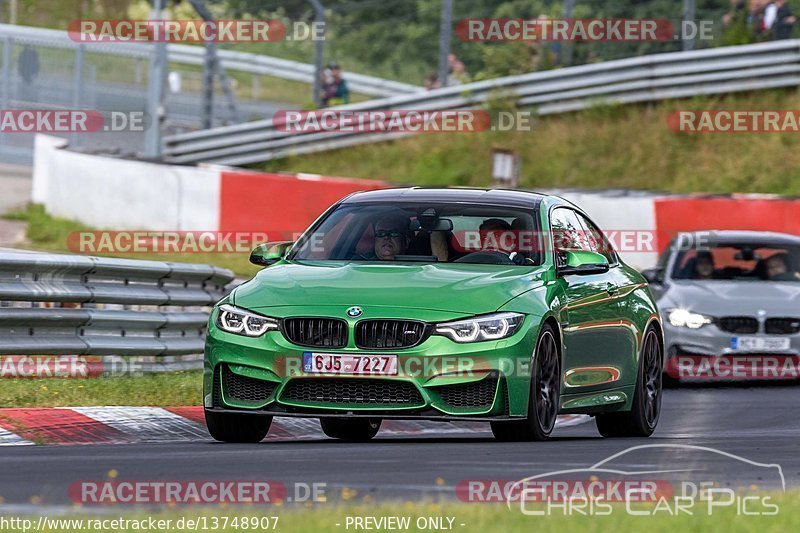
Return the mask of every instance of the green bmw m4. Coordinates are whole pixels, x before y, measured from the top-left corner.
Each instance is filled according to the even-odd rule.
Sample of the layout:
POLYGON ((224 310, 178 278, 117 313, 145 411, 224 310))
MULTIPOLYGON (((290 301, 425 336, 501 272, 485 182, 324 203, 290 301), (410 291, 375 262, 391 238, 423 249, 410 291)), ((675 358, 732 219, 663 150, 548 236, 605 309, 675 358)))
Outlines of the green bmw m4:
POLYGON ((383 419, 469 420, 489 422, 498 441, 544 440, 552 433, 558 414, 592 414, 603 437, 650 436, 660 417, 663 335, 655 301, 643 276, 622 262, 604 235, 581 209, 561 198, 519 191, 409 188, 356 193, 331 206, 297 241, 263 244, 253 251, 250 261, 265 267, 254 278, 236 288, 211 311, 205 351, 204 402, 207 426, 214 439, 230 442, 258 442, 267 435, 273 416, 317 417, 329 437, 361 442, 375 437, 383 419))

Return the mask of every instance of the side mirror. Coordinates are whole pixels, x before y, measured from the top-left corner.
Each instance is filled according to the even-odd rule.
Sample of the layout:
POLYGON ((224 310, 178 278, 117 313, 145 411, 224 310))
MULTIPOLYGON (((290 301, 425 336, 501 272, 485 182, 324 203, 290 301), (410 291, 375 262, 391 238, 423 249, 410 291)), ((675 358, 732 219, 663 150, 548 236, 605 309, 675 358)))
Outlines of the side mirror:
POLYGON ((663 279, 663 273, 662 269, 658 268, 649 268, 641 271, 642 276, 651 284, 662 284, 664 280, 663 279))
POLYGON ((281 241, 257 245, 252 251, 250 255, 249 261, 253 264, 261 266, 269 266, 281 260, 289 249, 294 243, 291 241, 281 241))
POLYGON ((601 254, 595 252, 575 250, 573 251, 566 251, 566 266, 558 268, 559 275, 585 275, 600 274, 608 272, 609 268, 609 264, 607 258, 601 254))

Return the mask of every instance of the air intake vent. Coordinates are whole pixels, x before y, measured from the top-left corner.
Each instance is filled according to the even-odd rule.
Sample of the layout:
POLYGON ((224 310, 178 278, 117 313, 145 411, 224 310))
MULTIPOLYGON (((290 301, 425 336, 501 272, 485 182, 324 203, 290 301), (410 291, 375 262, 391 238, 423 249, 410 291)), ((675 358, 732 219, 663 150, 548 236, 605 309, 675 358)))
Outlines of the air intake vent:
POLYGON ((281 395, 281 400, 303 402, 384 406, 394 406, 401 405, 413 407, 423 405, 424 401, 418 389, 412 383, 403 381, 367 379, 338 379, 316 378, 314 379, 293 379, 285 388, 281 395))
POLYGON ((435 389, 439 394, 443 401, 452 407, 461 408, 489 408, 493 404, 498 381, 496 376, 490 376, 479 381, 470 383, 448 386, 439 387, 435 389))
POLYGON ((234 400, 257 403, 265 403, 272 394, 277 386, 276 383, 239 375, 232 372, 227 366, 223 366, 222 373, 222 377, 225 396, 230 399, 234 400))

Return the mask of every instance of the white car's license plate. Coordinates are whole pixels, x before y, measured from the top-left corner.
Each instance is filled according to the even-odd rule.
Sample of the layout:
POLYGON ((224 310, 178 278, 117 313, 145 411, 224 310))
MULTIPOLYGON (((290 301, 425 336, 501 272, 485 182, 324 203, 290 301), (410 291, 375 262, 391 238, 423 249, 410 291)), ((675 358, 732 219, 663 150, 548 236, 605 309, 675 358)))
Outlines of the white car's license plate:
POLYGON ((306 373, 323 374, 370 375, 397 375, 398 371, 397 355, 391 354, 338 354, 303 352, 303 369, 306 373))
POLYGON ((731 340, 731 348, 735 351, 763 351, 767 352, 784 351, 790 349, 790 338, 749 337, 733 337, 731 340))

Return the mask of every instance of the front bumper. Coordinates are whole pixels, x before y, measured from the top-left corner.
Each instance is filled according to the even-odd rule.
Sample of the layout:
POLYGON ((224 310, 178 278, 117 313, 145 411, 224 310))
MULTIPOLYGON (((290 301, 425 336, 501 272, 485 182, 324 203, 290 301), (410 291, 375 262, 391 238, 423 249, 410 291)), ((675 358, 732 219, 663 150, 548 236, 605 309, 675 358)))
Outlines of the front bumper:
POLYGON ((206 342, 204 373, 204 407, 212 411, 288 416, 371 416, 385 418, 411 418, 441 420, 458 419, 499 420, 525 416, 527 409, 529 390, 529 365, 538 332, 531 317, 527 317, 518 333, 504 340, 459 344, 445 337, 432 335, 416 347, 396 350, 363 350, 351 345, 341 349, 300 347, 291 343, 278 331, 269 332, 258 338, 250 338, 221 331, 211 321, 206 342), (394 376, 320 376, 307 374, 302 367, 303 352, 354 354, 390 353, 398 356, 398 374, 394 376))
POLYGON ((758 333, 748 334, 739 334, 723 331, 714 324, 709 324, 697 329, 672 326, 668 320, 664 320, 665 346, 665 371, 670 377, 688 380, 745 380, 796 379, 800 373, 800 334, 774 335, 763 333, 763 326, 758 333), (789 338, 789 346, 788 350, 770 351, 742 351, 734 349, 732 341, 734 337, 756 337, 768 339, 789 338))

